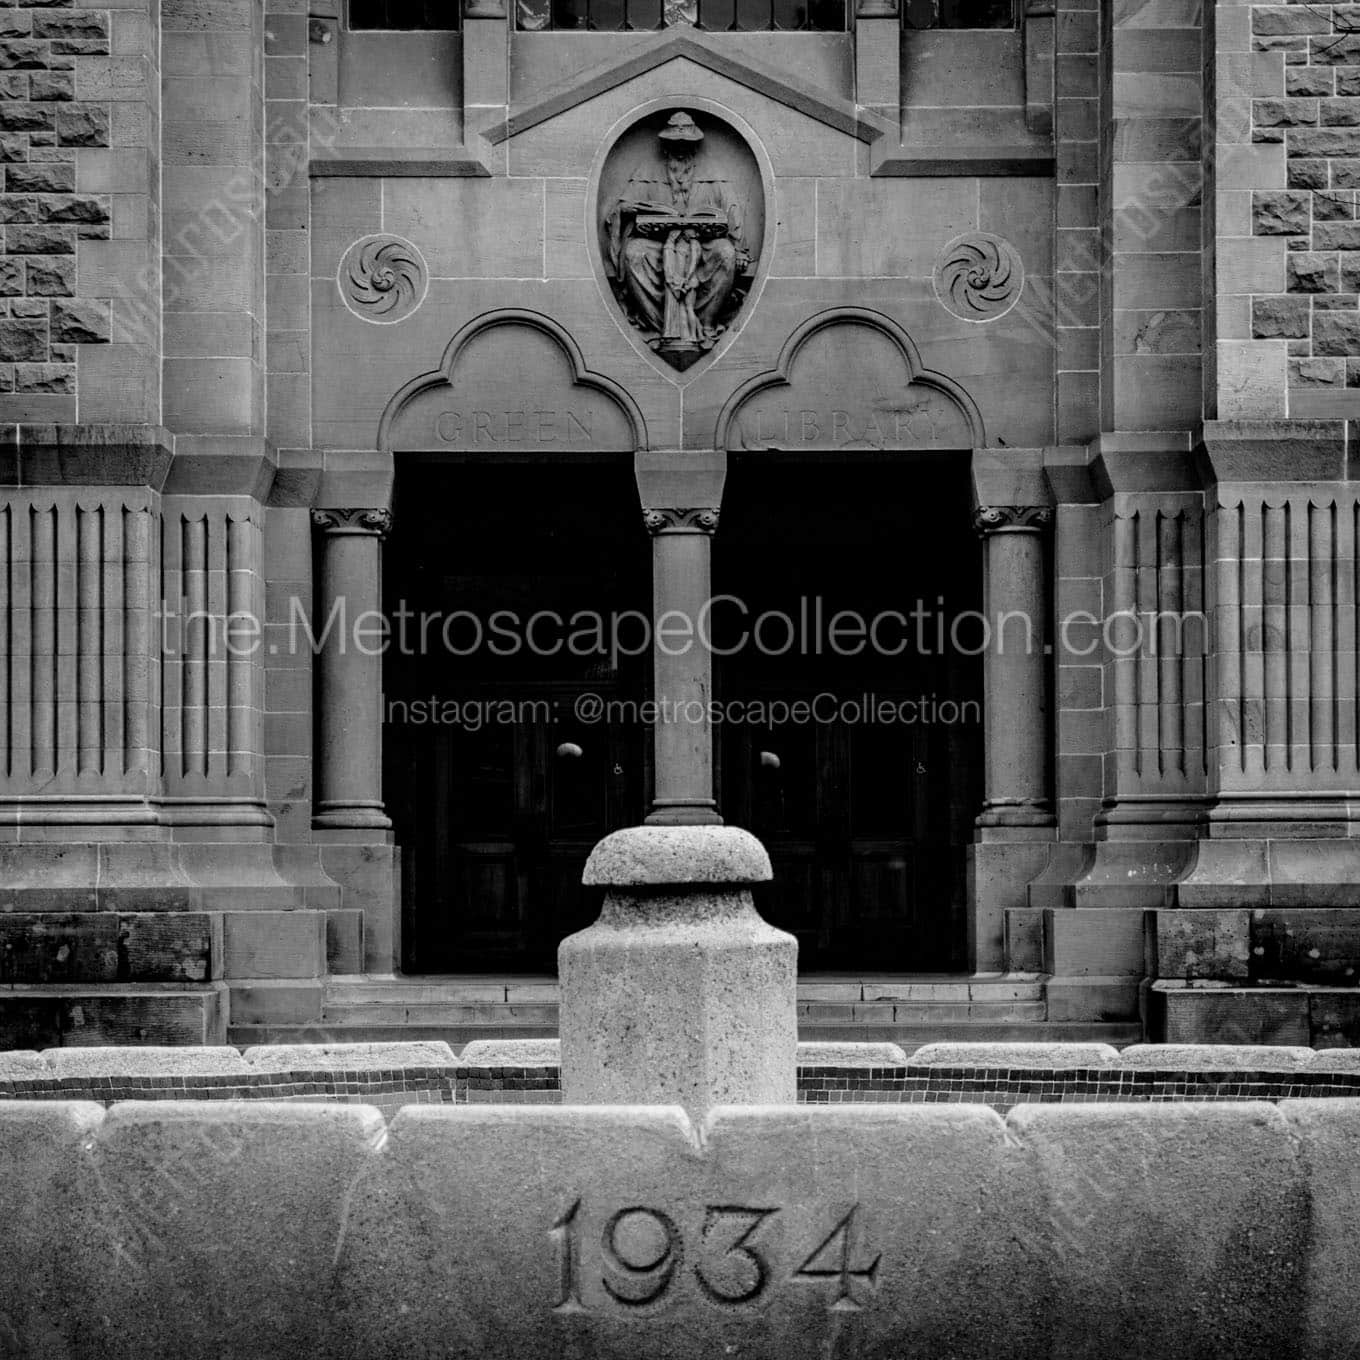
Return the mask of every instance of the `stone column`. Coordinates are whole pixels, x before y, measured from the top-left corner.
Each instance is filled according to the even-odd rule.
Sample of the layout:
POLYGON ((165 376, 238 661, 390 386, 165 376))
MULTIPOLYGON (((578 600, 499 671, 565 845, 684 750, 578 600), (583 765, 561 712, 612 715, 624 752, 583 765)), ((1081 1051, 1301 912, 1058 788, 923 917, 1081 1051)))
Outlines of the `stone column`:
POLYGON ((1047 793, 1047 744, 1048 723, 1046 635, 1047 607, 1043 531, 1052 521, 1051 506, 980 506, 974 514, 975 526, 985 540, 985 616, 992 633, 985 659, 985 803, 979 826, 1050 826, 1054 820, 1047 793))
POLYGON ((315 509, 312 524, 323 533, 317 608, 313 622, 314 636, 325 637, 318 660, 319 688, 319 729, 314 826, 319 829, 389 828, 391 824, 384 812, 381 789, 381 692, 382 684, 380 566, 381 541, 391 527, 391 511, 375 508, 315 509))
POLYGON ((714 799, 712 733, 708 710, 712 697, 712 656, 696 628, 711 594, 711 537, 718 524, 718 509, 710 507, 645 510, 643 522, 653 537, 654 699, 658 707, 655 729, 655 794, 648 824, 712 824, 721 822, 714 799), (689 644, 679 635, 688 628, 689 644))

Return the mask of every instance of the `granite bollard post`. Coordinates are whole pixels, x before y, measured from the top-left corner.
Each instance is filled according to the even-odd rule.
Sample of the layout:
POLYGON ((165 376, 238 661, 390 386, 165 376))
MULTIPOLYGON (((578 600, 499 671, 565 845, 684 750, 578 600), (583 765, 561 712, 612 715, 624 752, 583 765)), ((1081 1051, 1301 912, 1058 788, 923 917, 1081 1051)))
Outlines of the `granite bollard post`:
POLYGON ((618 831, 597 844, 584 871, 584 883, 607 889, 601 915, 592 926, 564 940, 559 947, 562 1095, 565 1104, 679 1104, 695 1117, 717 1104, 793 1104, 796 1099, 796 939, 762 921, 753 904, 750 885, 772 879, 769 859, 761 843, 747 832, 724 826, 645 826, 618 831))

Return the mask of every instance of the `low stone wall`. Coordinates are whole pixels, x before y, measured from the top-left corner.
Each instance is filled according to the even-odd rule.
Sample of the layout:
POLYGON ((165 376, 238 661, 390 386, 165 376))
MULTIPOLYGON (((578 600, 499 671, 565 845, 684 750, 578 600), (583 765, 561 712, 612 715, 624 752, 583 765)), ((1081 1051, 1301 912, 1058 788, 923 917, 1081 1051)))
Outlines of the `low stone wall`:
MULTIPOLYGON (((800 1044, 797 1084, 800 1105, 983 1103, 1003 1113, 1020 1104, 1264 1100, 1360 1097, 1360 1051, 1259 1047, 1134 1045, 1121 1052, 1102 1044, 933 1044, 908 1057, 892 1044, 800 1044)), ((90 1048, 0 1054, 0 1100, 88 1100, 106 1105, 127 1100, 219 1100, 326 1101, 373 1105, 389 1118, 409 1104, 561 1104, 560 1070, 555 1040, 481 1041, 468 1045, 460 1058, 442 1042, 269 1046, 253 1048, 90 1048)))
POLYGON ((1020 1107, 1005 1118, 985 1107, 721 1107, 695 1128, 678 1108, 453 1106, 404 1110, 388 1124, 372 1107, 249 1101, 95 1103, 10 1100, 0 1109, 0 1354, 98 1360, 213 1357, 619 1357, 973 1356, 1348 1356, 1359 1333, 1360 1100, 1020 1107))

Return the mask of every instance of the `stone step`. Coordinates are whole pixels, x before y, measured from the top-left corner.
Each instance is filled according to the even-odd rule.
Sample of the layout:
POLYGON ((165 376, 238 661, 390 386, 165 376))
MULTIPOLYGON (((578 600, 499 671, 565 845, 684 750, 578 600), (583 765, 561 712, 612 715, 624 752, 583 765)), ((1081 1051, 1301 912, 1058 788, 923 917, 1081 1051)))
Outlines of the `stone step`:
POLYGON ((144 982, 140 983, 75 984, 67 983, 15 984, 0 986, 0 1050, 103 1045, 222 1045, 226 1040, 228 1006, 225 984, 218 982, 190 983, 144 982))

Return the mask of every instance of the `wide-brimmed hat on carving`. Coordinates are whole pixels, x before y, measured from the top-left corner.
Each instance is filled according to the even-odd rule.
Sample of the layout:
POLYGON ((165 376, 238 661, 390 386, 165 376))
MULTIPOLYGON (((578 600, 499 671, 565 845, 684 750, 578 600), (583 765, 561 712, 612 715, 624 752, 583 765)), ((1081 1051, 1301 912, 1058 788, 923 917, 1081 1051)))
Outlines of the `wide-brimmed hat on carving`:
POLYGON ((697 142, 702 140, 704 135, 695 123, 691 115, 682 111, 672 115, 658 135, 662 141, 688 142, 697 142))

